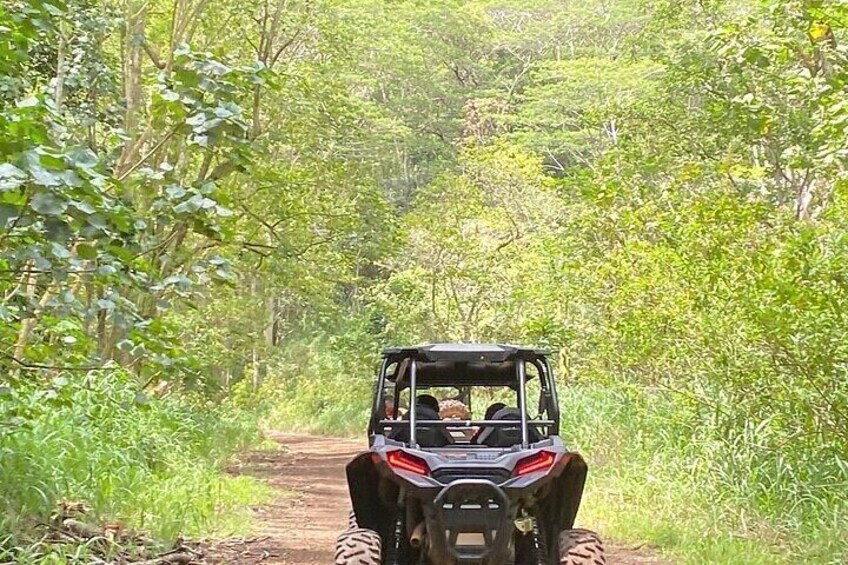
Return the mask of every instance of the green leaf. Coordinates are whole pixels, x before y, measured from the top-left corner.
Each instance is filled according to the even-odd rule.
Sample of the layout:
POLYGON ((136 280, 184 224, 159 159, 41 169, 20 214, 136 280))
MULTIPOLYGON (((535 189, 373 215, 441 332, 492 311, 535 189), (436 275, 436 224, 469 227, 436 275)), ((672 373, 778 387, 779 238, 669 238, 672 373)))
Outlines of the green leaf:
POLYGON ((215 114, 218 118, 222 119, 231 118, 234 114, 230 109, 222 106, 215 109, 215 114))
POLYGON ((51 251, 54 256, 59 259, 68 259, 71 255, 70 251, 64 246, 54 242, 51 247, 51 251))
POLYGON ((30 202, 30 207, 36 212, 43 215, 54 216, 60 215, 67 209, 68 205, 65 201, 55 194, 50 192, 42 192, 35 195, 30 202))
POLYGON ((179 214, 192 213, 202 208, 206 199, 200 194, 195 194, 189 199, 175 206, 174 211, 179 214))
POLYGON ((42 5, 45 11, 54 16, 61 16, 65 14, 65 9, 54 4, 55 3, 44 2, 42 5))
POLYGON ((206 123, 207 119, 204 113, 198 113, 186 119, 185 123, 192 126, 197 131, 202 125, 206 123))
POLYGON ((32 176, 35 184, 47 187, 60 186, 63 182, 61 174, 57 174, 47 170, 39 166, 30 167, 30 173, 32 176))
POLYGON ((67 154, 68 160, 71 165, 85 169, 91 169, 98 164, 98 159, 96 154, 88 148, 72 148, 67 154))
POLYGON ((87 223, 93 227, 103 230, 106 229, 107 225, 106 219, 100 214, 96 213, 87 217, 87 223))
POLYGON ((97 268, 97 274, 104 276, 109 276, 117 273, 117 269, 111 265, 103 265, 97 268))
POLYGON ((81 243, 76 246, 76 250, 77 254, 80 258, 88 260, 92 260, 97 258, 97 250, 94 246, 87 244, 81 243))
POLYGON ((229 67, 215 60, 209 59, 201 63, 201 67, 203 71, 213 75, 223 75, 228 73, 232 70, 229 67))
POLYGON ((26 174, 21 170, 13 165, 8 163, 0 164, 0 191, 13 190, 21 186, 26 178, 26 174))
POLYGON ((189 55, 191 54, 191 48, 188 44, 183 42, 179 44, 173 53, 175 57, 179 57, 189 55))
POLYGON ((173 199, 177 199, 185 196, 186 192, 185 188, 179 185, 169 185, 165 190, 169 197, 173 199))
POLYGON ((27 108, 34 107, 39 105, 39 101, 37 97, 33 96, 30 96, 19 101, 15 104, 19 108, 27 108))
POLYGON ((8 204, 0 204, 0 228, 4 228, 12 218, 18 217, 20 213, 20 208, 16 206, 8 204))
POLYGON ((61 177, 63 181, 66 186, 75 187, 80 187, 84 184, 82 180, 77 173, 73 170, 67 170, 62 172, 61 177))
POLYGON ((67 223, 56 217, 48 217, 43 221, 44 233, 47 238, 53 241, 62 242, 67 242, 73 235, 73 230, 67 223))
POLYGON ((73 200, 69 204, 81 212, 85 214, 95 214, 95 209, 91 205, 85 202, 73 200))
POLYGON ((14 178, 0 178, 0 192, 8 190, 13 190, 21 186, 24 182, 23 180, 14 178))

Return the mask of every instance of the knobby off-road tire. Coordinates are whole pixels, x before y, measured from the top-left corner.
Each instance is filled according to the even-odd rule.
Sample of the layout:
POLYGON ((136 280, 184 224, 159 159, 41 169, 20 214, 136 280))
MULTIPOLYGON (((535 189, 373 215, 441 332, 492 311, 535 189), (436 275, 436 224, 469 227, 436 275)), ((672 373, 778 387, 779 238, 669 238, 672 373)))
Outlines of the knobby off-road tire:
POLYGON ((581 529, 564 530, 560 535, 558 542, 559 558, 558 565, 605 565, 606 561, 604 549, 602 542, 598 535, 592 531, 581 529))
POLYGON ((344 532, 337 538, 334 565, 380 565, 382 561, 382 543, 379 534, 371 530, 362 528, 356 528, 344 532))
POLYGON ((352 509, 349 513, 348 528, 350 530, 358 528, 358 525, 355 513, 352 509))

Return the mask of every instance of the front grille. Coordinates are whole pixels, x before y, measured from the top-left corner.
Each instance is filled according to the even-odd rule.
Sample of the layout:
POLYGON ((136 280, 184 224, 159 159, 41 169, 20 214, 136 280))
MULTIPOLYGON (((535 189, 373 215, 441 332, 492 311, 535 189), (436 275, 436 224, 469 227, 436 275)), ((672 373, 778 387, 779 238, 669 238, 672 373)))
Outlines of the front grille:
POLYGON ((431 476, 436 480, 443 484, 448 484, 459 479, 479 479, 488 480, 496 484, 501 484, 510 478, 510 474, 507 470, 493 469, 471 469, 467 468, 457 469, 446 468, 433 471, 431 476))

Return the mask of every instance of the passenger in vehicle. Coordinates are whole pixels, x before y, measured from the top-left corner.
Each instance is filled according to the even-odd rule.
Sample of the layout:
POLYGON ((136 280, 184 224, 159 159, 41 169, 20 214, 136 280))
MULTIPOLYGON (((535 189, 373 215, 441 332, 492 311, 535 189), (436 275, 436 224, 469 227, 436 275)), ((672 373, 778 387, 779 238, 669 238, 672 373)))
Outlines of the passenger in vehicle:
POLYGON ((444 399, 439 402, 440 409, 439 412, 440 417, 444 420, 467 420, 471 419, 470 411, 466 405, 460 400, 448 398, 450 399, 444 399))
MULTIPOLYGON (((435 397, 429 394, 422 394, 417 397, 416 401, 416 405, 426 407, 430 409, 434 412, 438 414, 440 409, 439 402, 435 397)), ((438 417, 435 419, 439 419, 438 417)))
POLYGON ((383 411, 382 409, 381 419, 395 419, 395 400, 394 396, 390 395, 386 395, 384 398, 383 411))
MULTIPOLYGON (((469 409, 463 402, 457 399, 450 398, 439 401, 440 406, 439 415, 442 420, 455 421, 459 424, 464 421, 471 420, 471 415, 469 409)), ((462 426, 449 428, 449 432, 454 439, 459 442, 468 442, 476 431, 474 428, 462 426)))
MULTIPOLYGON (((418 444, 422 447, 435 448, 453 444, 455 441, 446 428, 434 426, 422 426, 416 425, 416 436, 418 444)), ((439 404, 436 398, 428 394, 421 394, 416 399, 416 417, 418 421, 425 420, 440 420, 438 410, 439 404)), ((409 426, 394 427, 389 435, 390 439, 406 443, 410 441, 409 426)), ((409 421, 409 413, 402 419, 409 421)))

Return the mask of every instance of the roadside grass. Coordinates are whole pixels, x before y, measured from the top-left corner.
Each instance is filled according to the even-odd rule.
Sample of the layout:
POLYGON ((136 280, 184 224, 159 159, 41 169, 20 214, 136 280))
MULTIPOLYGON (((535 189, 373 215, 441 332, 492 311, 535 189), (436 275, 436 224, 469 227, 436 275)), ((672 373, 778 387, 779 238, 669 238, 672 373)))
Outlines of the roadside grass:
POLYGON ((368 375, 374 375, 374 359, 363 358, 362 351, 379 350, 379 345, 371 342, 367 334, 354 331, 350 340, 330 340, 319 338, 292 340, 285 344, 276 357, 268 365, 268 376, 259 391, 244 391, 244 399, 235 394, 237 402, 258 409, 264 416, 263 425, 268 428, 279 429, 341 437, 362 436, 366 431, 374 382, 368 375))
MULTIPOLYGON (((272 429, 280 429, 339 437, 353 437, 365 434, 365 430, 370 413, 368 408, 364 412, 360 406, 354 406, 349 402, 317 411, 308 407, 292 406, 287 403, 272 408, 268 416, 264 421, 265 426, 272 429)), ((367 397, 364 402, 364 406, 369 406, 367 397)))
POLYGON ((638 545, 644 543, 669 558, 670 563, 770 565, 786 561, 771 547, 756 539, 750 539, 722 530, 728 524, 719 513, 692 499, 690 487, 678 482, 650 482, 636 469, 617 470, 595 467, 590 470, 591 477, 587 484, 579 519, 580 525, 600 532, 604 537, 638 545))
POLYGON ((250 528, 249 506, 270 499, 271 489, 255 479, 225 475, 222 468, 236 452, 260 441, 257 418, 232 406, 212 403, 197 395, 185 392, 156 399, 140 395, 132 378, 116 371, 102 371, 85 377, 57 376, 49 387, 7 389, 0 397, 0 538, 0 562, 64 563, 67 559, 81 559, 89 550, 84 543, 47 546, 39 541, 43 524, 55 522, 55 515, 62 502, 80 502, 91 508, 83 518, 94 525, 119 524, 128 530, 151 537, 154 545, 167 548, 180 536, 189 537, 245 534, 250 528))
MULTIPOLYGON (((370 414, 373 383, 368 380, 350 377, 352 369, 344 366, 346 355, 329 356, 320 354, 311 343, 300 347, 286 355, 302 361, 298 363, 281 363, 273 368, 274 378, 266 380, 259 392, 253 394, 261 403, 261 411, 264 415, 263 424, 266 428, 279 429, 341 437, 349 437, 364 434, 370 414)), ((366 365, 359 370, 359 374, 368 374, 369 370, 366 365)), ((258 402, 250 402, 255 406, 258 402)))
POLYGON ((659 394, 650 397, 588 385, 562 387, 559 394, 563 412, 562 438, 572 447, 584 453, 590 468, 580 519, 581 524, 615 540, 649 544, 670 557, 670 562, 767 565, 798 562, 831 565, 848 562, 848 520, 844 490, 826 488, 826 479, 817 484, 793 484, 790 477, 777 478, 769 472, 769 453, 748 451, 745 443, 718 440, 705 428, 688 429, 689 419, 659 394))

